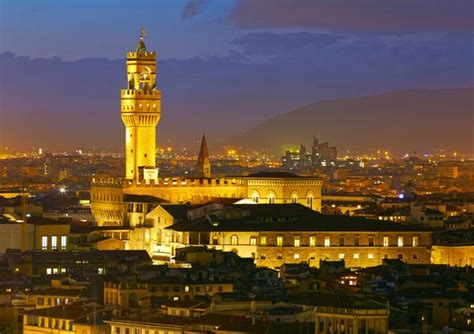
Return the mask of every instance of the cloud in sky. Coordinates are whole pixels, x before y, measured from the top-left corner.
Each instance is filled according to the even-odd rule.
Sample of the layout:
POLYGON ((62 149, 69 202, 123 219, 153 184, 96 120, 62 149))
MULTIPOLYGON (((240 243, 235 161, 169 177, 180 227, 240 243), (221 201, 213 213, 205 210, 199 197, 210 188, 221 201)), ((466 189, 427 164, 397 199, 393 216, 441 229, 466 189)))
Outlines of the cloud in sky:
POLYGON ((198 15, 203 11, 205 7, 211 0, 189 0, 186 4, 182 10, 181 14, 181 18, 185 19, 194 17, 198 15))
POLYGON ((259 54, 264 55, 283 54, 291 51, 309 46, 319 47, 323 48, 334 44, 344 37, 332 34, 309 33, 305 32, 291 33, 283 33, 279 34, 271 33, 250 33, 239 36, 232 41, 232 44, 239 47, 245 54, 254 55, 259 54))
POLYGON ((321 0, 298 0, 294 1, 286 0, 236 0, 236 3, 230 14, 230 20, 239 27, 248 28, 255 28, 264 27, 268 28, 283 27, 315 27, 339 30, 387 31, 436 30, 472 30, 474 26, 474 1, 470 0, 321 0))

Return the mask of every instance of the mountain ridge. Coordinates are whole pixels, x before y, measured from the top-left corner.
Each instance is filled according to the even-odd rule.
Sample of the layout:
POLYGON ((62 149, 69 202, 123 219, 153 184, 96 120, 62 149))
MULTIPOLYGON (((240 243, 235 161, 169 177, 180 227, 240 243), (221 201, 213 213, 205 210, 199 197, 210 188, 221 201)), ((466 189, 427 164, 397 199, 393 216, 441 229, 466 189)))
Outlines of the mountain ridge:
POLYGON ((396 90, 374 95, 324 100, 306 105, 275 116, 243 132, 231 136, 229 142, 246 147, 265 148, 281 154, 285 149, 298 147, 301 143, 309 145, 314 135, 339 147, 358 152, 383 148, 397 153, 438 149, 455 149, 467 152, 473 152, 473 133, 472 122, 474 111, 474 87, 461 87, 459 88, 427 89, 412 89, 396 90), (418 119, 408 117, 413 113, 423 114, 424 127, 429 127, 438 133, 438 137, 429 134, 418 119), (449 111, 454 116, 447 120, 440 116, 449 111), (398 127, 399 137, 394 137, 393 127, 398 127), (377 138, 377 145, 372 139, 377 138), (278 133, 277 137, 272 134, 278 133))

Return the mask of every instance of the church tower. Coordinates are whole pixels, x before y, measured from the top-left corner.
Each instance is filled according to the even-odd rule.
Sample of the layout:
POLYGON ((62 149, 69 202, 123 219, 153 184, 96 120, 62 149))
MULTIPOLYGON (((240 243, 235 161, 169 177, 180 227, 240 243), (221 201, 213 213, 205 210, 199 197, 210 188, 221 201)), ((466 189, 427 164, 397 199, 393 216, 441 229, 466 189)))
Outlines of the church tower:
POLYGON ((206 138, 204 134, 203 135, 200 148, 197 165, 197 170, 200 176, 200 177, 209 178, 211 177, 211 165, 209 155, 206 138))
POLYGON ((136 50, 127 52, 127 88, 121 90, 121 116, 126 128, 125 139, 126 158, 125 173, 125 178, 129 180, 134 180, 138 182, 154 180, 157 183, 158 177, 158 170, 156 166, 156 127, 160 119, 161 105, 161 93, 156 87, 156 52, 147 50, 144 41, 145 31, 142 29, 138 45, 136 50))

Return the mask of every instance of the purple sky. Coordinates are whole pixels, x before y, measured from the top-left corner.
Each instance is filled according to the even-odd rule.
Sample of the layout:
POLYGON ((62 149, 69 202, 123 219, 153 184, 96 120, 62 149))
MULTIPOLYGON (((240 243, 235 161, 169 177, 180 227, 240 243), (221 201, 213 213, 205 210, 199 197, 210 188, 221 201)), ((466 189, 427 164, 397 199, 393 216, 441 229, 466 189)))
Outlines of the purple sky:
POLYGON ((316 101, 332 98, 368 95, 394 90, 416 88, 440 88, 473 86, 474 76, 474 17, 474 1, 466 0, 233 0, 81 0, 17 0, 0 2, 0 117, 0 143, 12 147, 44 146, 52 149, 96 146, 119 149, 124 141, 118 107, 118 91, 125 83, 123 58, 126 51, 135 48, 140 27, 144 26, 148 32, 146 42, 148 48, 159 52, 159 86, 163 91, 163 113, 159 128, 158 144, 171 143, 193 147, 203 132, 208 133, 211 146, 223 143, 227 137, 246 130, 271 117, 316 101), (10 124, 23 124, 20 130, 10 124))

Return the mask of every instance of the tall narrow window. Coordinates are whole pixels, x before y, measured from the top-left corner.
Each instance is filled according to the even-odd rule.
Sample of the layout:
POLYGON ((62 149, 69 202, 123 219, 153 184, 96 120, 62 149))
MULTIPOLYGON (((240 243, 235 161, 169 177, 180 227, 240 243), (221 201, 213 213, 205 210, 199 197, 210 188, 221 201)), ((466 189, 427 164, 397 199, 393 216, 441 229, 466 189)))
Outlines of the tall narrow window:
POLYGON ((329 236, 325 236, 324 241, 324 246, 326 247, 330 247, 330 238, 329 236))
POLYGON ((360 242, 360 238, 357 236, 355 237, 354 238, 354 246, 359 246, 360 242))
POLYGON ((308 195, 307 200, 307 206, 312 209, 313 207, 313 197, 312 195, 308 195))
POLYGON ((316 237, 314 236, 310 236, 309 243, 310 243, 310 247, 315 247, 316 245, 316 237))
POLYGON ((384 236, 383 239, 383 247, 389 247, 389 238, 388 236, 384 236))
POLYGON ((339 238, 339 246, 344 246, 345 244, 345 240, 343 236, 342 236, 340 237, 339 238))
POLYGON ((256 237, 251 237, 250 240, 250 245, 255 246, 257 242, 256 241, 256 237))
POLYGON ((260 239, 260 246, 266 246, 267 244, 267 237, 265 236, 261 236, 260 239))
POLYGON ((238 237, 236 235, 232 235, 231 238, 231 245, 238 245, 238 237))
POLYGON ((58 237, 56 236, 51 236, 51 249, 53 250, 57 250, 58 237))
POLYGON ((281 236, 277 236, 277 245, 278 247, 282 247, 283 245, 283 237, 281 236))
POLYGON ((41 239, 41 249, 43 250, 47 250, 48 248, 48 236, 42 236, 41 239))
POLYGON ((61 236, 61 248, 62 250, 66 250, 67 248, 67 236, 61 236))
POLYGON ((414 247, 418 247, 419 243, 419 239, 418 236, 414 236, 412 239, 412 246, 414 247))
POLYGON ((294 247, 300 247, 300 238, 299 236, 295 236, 294 241, 294 247))
POLYGON ((398 247, 403 247, 404 245, 404 237, 402 236, 398 236, 398 247))
POLYGON ((369 236, 368 243, 369 246, 374 246, 374 238, 373 236, 369 236))

